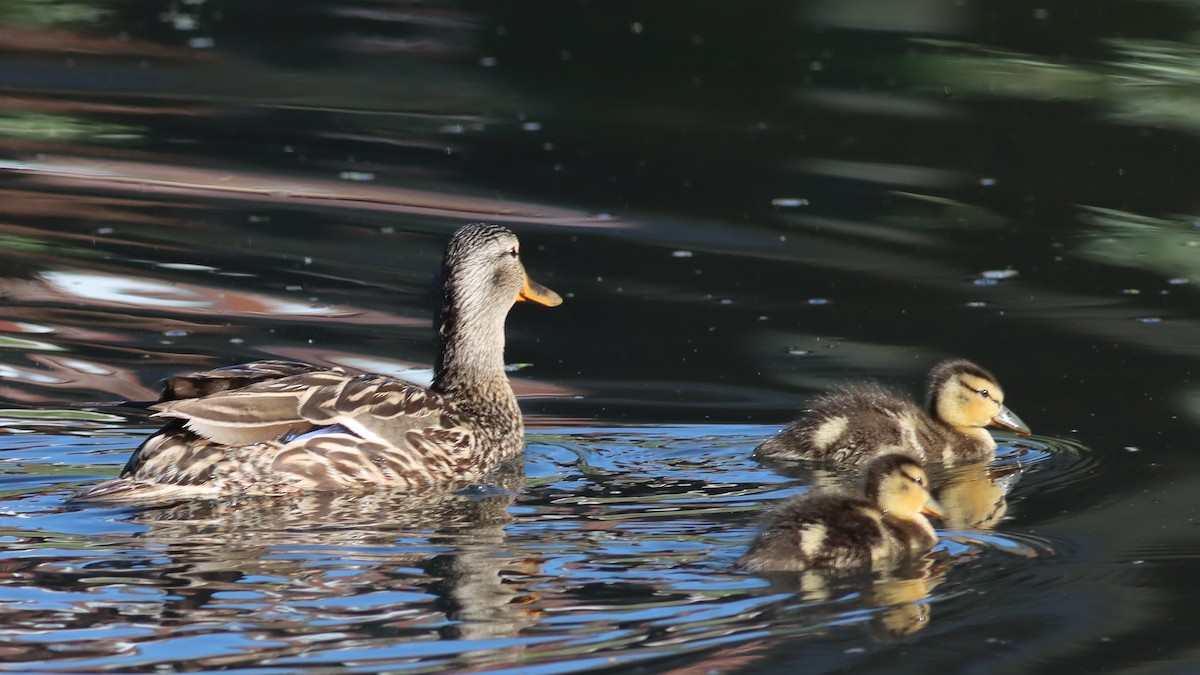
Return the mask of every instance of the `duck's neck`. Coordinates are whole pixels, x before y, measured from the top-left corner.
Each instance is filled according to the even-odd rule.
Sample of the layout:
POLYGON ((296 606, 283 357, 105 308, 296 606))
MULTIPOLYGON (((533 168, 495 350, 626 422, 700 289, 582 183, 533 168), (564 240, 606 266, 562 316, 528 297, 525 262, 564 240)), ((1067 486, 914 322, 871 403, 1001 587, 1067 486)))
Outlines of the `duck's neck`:
POLYGON ((451 306, 443 310, 439 319, 438 352, 432 389, 449 399, 471 419, 479 421, 481 434, 507 440, 523 434, 521 413, 504 368, 504 325, 506 311, 455 309, 451 306))

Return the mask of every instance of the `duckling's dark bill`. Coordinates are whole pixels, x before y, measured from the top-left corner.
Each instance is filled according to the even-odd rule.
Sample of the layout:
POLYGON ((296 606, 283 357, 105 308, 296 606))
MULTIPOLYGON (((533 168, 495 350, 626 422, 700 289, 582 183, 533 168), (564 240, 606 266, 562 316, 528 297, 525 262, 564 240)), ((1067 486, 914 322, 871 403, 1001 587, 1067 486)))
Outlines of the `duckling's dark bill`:
POLYGON ((531 301, 545 306, 552 307, 559 306, 562 302, 562 298, 555 292, 545 287, 526 276, 524 287, 517 297, 517 301, 531 301))
POLYGON ((945 520, 947 519, 944 508, 931 496, 930 496, 920 511, 920 513, 933 516, 945 520))
POLYGON ((1026 437, 1031 434, 1031 430, 1018 416, 1005 406, 1001 406, 1000 412, 991 420, 991 426, 1003 428, 1013 432, 1022 437, 1026 437))

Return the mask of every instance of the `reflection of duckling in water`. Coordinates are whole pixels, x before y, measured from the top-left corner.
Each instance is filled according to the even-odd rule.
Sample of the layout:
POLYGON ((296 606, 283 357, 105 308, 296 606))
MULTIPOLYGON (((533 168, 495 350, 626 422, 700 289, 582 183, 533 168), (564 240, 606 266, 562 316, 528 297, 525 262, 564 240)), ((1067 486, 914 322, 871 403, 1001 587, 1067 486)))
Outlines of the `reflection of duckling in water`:
MULTIPOLYGON (((990 462, 974 462, 949 466, 934 464, 927 467, 927 472, 934 497, 944 514, 943 525, 947 530, 989 530, 999 524, 1007 513, 1007 494, 1021 474, 1021 466, 997 465, 990 462)), ((779 474, 818 488, 854 488, 861 483, 861 477, 849 467, 831 467, 817 462, 777 462, 771 466, 779 474)))
POLYGON ((814 490, 789 499, 772 513, 746 553, 736 562, 739 567, 755 572, 798 571, 813 569, 840 569, 885 567, 899 560, 927 552, 937 541, 937 534, 923 514, 943 517, 940 507, 928 492, 926 474, 917 462, 905 455, 890 454, 877 457, 867 467, 865 497, 834 490, 814 490))
POLYGON ((874 616, 871 626, 873 632, 878 638, 895 639, 906 637, 924 629, 931 619, 931 605, 926 602, 935 588, 944 579, 945 567, 933 568, 927 560, 918 561, 903 573, 895 572, 873 580, 871 596, 872 604, 882 609, 874 616))
POLYGON ((1028 428, 1013 412, 1003 405, 1004 395, 995 377, 985 370, 967 360, 947 360, 936 365, 929 374, 928 413, 911 400, 874 383, 848 387, 817 397, 801 416, 755 450, 756 458, 763 459, 823 461, 858 467, 877 454, 900 453, 911 455, 920 462, 955 462, 990 460, 996 448, 996 442, 984 427, 991 426, 1002 427, 1024 436, 1030 433, 1028 428))
POLYGON ((886 571, 857 570, 853 571, 811 569, 796 573, 769 573, 766 578, 773 593, 785 594, 793 598, 783 602, 789 624, 824 626, 848 623, 849 616, 870 618, 864 626, 875 639, 894 639, 908 636, 927 628, 932 614, 930 596, 944 579, 948 567, 938 561, 924 557, 907 560, 886 571))
POLYGON ((1014 467, 995 467, 984 461, 952 467, 937 473, 934 478, 937 486, 936 497, 945 514, 944 527, 948 529, 993 529, 1007 513, 1006 490, 1011 487, 1011 477, 1020 470, 1014 467))

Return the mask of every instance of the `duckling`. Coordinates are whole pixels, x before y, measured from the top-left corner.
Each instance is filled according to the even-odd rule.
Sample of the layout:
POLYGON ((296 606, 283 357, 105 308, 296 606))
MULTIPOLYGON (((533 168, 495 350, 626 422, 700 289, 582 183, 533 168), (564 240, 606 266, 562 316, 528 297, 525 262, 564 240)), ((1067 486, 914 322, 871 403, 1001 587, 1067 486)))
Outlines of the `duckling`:
POLYGON ((1004 393, 994 375, 968 360, 955 359, 941 362, 932 369, 928 378, 927 413, 911 400, 875 383, 847 387, 817 397, 799 418, 756 448, 754 456, 760 459, 824 461, 859 468, 864 462, 881 453, 906 453, 922 463, 935 462, 957 463, 992 459, 997 444, 985 427, 992 426, 1004 428, 1026 437, 1031 431, 1004 403, 1004 393))
POLYGON ((772 513, 746 553, 737 562, 737 567, 756 572, 783 572, 829 569, 883 568, 903 559, 931 550, 939 539, 925 514, 943 517, 940 507, 928 491, 926 472, 909 456, 891 453, 877 456, 867 466, 864 496, 853 495, 836 489, 816 489, 789 499, 772 513))
POLYGON ((443 258, 435 376, 429 389, 377 374, 352 375, 343 370, 285 361, 263 361, 168 379, 162 401, 149 407, 167 423, 135 451, 118 478, 104 481, 76 495, 74 499, 130 502, 298 493, 313 490, 341 490, 382 486, 405 489, 466 483, 478 479, 523 450, 523 418, 504 368, 505 320, 514 302, 527 300, 551 307, 561 304, 559 295, 529 279, 520 260, 518 238, 505 227, 477 222, 458 229, 451 238, 443 258))

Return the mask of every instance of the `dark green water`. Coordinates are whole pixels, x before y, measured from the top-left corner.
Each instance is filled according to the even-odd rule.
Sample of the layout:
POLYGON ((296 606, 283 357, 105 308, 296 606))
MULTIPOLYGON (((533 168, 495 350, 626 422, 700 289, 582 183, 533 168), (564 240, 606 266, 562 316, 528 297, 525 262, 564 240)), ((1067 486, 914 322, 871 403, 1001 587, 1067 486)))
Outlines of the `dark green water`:
MULTIPOLYGON (((25 673, 156 672, 318 673, 868 671, 980 672, 1189 671, 1197 664, 1200 462, 1197 458, 1200 248, 1200 45, 1200 4, 1192 2, 941 2, 936 0, 728 3, 0 2, 0 655, 0 670, 25 673), (524 477, 426 503, 384 495, 137 511, 65 504, 74 490, 115 474, 152 425, 97 402, 152 398, 161 376, 269 356, 421 377, 432 360, 428 285, 450 231, 476 219, 503 222, 519 233, 530 274, 566 297, 562 307, 513 310, 507 355, 530 427, 524 477), (1026 441, 1002 436, 999 461, 1007 516, 990 528, 948 525, 927 569, 873 582, 787 585, 732 571, 762 509, 813 484, 815 476, 757 465, 748 454, 812 394, 849 379, 875 378, 916 392, 928 366, 947 355, 973 358, 1000 375, 1010 405, 1037 433, 1026 441)), ((978 483, 967 468, 945 477, 946 487, 978 483)))

